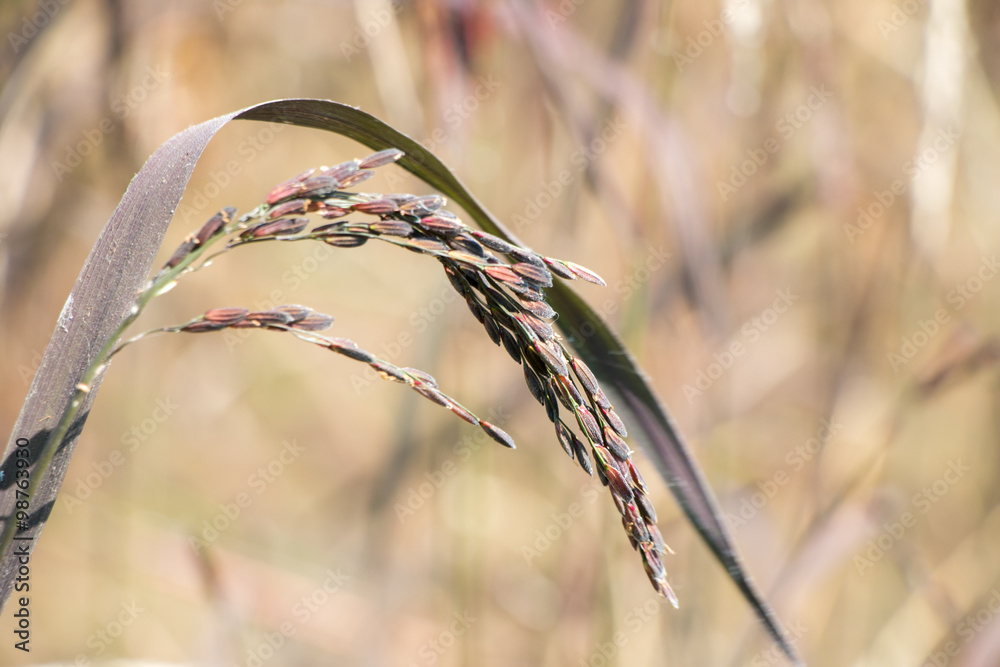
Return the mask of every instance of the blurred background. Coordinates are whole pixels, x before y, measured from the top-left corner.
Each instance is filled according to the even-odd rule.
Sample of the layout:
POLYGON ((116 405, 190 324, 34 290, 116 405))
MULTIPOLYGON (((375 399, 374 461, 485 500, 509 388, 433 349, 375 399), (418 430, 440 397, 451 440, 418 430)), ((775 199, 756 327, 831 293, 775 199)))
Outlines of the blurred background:
MULTIPOLYGON (((357 105, 419 140, 442 158, 492 211, 535 250, 592 267, 609 283, 577 289, 620 332, 674 415, 719 497, 746 563, 809 665, 996 665, 1000 660, 1000 501, 997 448, 1000 162, 1000 8, 984 0, 647 2, 543 1, 228 0, 196 1, 5 0, 0 7, 0 423, 13 424, 64 302, 95 239, 135 172, 163 141, 191 124, 270 98, 317 97, 357 105)), ((291 244, 233 252, 153 303, 137 330, 181 322, 211 307, 302 303, 337 317, 333 331, 396 363, 430 371, 444 390, 510 432, 520 447, 510 452, 407 389, 373 378, 358 364, 276 335, 173 336, 151 339, 121 354, 108 373, 32 562, 32 651, 30 657, 1 642, 0 664, 101 664, 122 659, 181 665, 787 665, 640 453, 667 540, 677 553, 665 560, 681 609, 657 601, 606 492, 564 456, 516 366, 488 340, 432 261, 375 243, 352 251, 291 244)), ((239 121, 223 128, 196 169, 158 261, 221 206, 253 207, 277 183, 308 168, 367 155, 366 148, 325 132, 239 121)), ((429 189, 396 167, 386 167, 363 190, 423 194, 429 189)))

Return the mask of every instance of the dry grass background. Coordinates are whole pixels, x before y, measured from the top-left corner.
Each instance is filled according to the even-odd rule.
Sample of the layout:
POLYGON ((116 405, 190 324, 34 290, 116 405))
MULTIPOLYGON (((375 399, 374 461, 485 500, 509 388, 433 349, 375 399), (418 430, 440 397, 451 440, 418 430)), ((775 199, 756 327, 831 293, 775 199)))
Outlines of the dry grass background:
MULTIPOLYGON (((13 424, 36 365, 83 260, 134 172, 161 142, 190 124, 266 98, 321 97, 358 105, 430 145, 492 210, 539 252, 580 262, 604 275, 610 286, 577 288, 621 333, 674 413, 730 517, 745 560, 811 665, 995 665, 1000 659, 1000 517, 997 486, 998 231, 1000 14, 990 2, 759 0, 706 3, 285 1, 49 1, 0 5, 0 212, 2 423, 13 424)), ((172 664, 557 665, 749 665, 784 664, 643 458, 665 537, 678 553, 666 560, 681 611, 658 604, 608 498, 562 452, 515 366, 483 334, 431 261, 387 247, 321 251, 297 245, 241 249, 158 301, 144 319, 149 326, 178 322, 211 307, 298 301, 338 317, 333 332, 437 377, 441 387, 515 436, 520 449, 508 452, 404 388, 364 378, 362 367, 279 336, 176 336, 148 341, 120 355, 107 376, 32 564, 33 662, 67 664, 143 658, 172 664), (213 538, 203 558, 189 546, 191 537, 213 538)), ((326 133, 237 122, 221 132, 196 170, 162 254, 224 204, 250 208, 276 183, 304 169, 368 154, 364 148, 326 133)), ((425 186, 390 166, 363 190, 428 192, 425 186)), ((0 663, 27 664, 5 630, 0 663)))

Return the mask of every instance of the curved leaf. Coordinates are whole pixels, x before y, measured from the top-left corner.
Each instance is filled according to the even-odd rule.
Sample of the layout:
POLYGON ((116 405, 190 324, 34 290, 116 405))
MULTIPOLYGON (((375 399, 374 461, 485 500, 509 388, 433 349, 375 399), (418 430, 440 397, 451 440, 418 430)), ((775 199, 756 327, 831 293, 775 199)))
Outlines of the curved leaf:
MULTIPOLYGON (((277 122, 330 131, 347 136, 375 150, 397 147, 407 154, 397 163, 460 205, 484 229, 517 244, 517 239, 470 193, 443 163, 420 144, 359 109, 325 100, 291 99, 267 102, 209 120, 176 134, 153 154, 134 179, 97 240, 66 303, 30 389, 4 455, 0 485, 0 509, 6 522, 13 520, 16 487, 14 483, 16 441, 20 438, 28 439, 29 458, 33 463, 85 371, 125 317, 147 276, 177 204, 208 141, 229 121, 239 119, 277 122)), ((742 566, 712 494, 667 413, 628 351, 600 317, 564 284, 557 282, 548 294, 559 315, 559 327, 606 387, 617 395, 617 410, 625 412, 641 430, 641 440, 686 514, 778 644, 796 664, 800 660, 742 566)), ((99 376, 85 400, 78 418, 59 449, 29 508, 28 529, 18 531, 18 546, 31 551, 56 498, 77 439, 100 384, 99 376)), ((5 605, 12 591, 18 556, 8 548, 0 562, 0 600, 5 605)))

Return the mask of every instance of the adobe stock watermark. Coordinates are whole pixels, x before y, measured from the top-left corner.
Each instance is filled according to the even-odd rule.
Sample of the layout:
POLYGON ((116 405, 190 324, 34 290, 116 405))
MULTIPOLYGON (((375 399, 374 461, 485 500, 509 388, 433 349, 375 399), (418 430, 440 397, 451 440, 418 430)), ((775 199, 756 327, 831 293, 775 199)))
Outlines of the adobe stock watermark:
POLYGON ((544 527, 535 531, 533 542, 529 545, 523 545, 520 550, 528 565, 545 552, 566 533, 585 512, 585 506, 593 504, 599 496, 600 486, 590 482, 582 485, 580 491, 582 502, 575 501, 570 504, 565 511, 550 514, 551 521, 544 527))
POLYGON ((25 46, 42 30, 47 26, 63 7, 67 5, 69 0, 38 0, 37 9, 29 16, 23 17, 20 29, 16 32, 12 31, 8 33, 8 40, 15 55, 25 46))
POLYGON ((237 154, 243 156, 241 160, 232 159, 226 162, 223 169, 210 171, 209 182, 193 192, 190 199, 190 206, 185 207, 182 216, 185 225, 190 225, 194 221, 200 222, 199 218, 203 216, 210 205, 233 181, 252 162, 274 141, 276 135, 281 133, 288 126, 278 123, 266 123, 255 133, 249 135, 237 145, 237 154))
POLYGON ((942 326, 950 322, 951 318, 949 314, 943 307, 935 311, 934 317, 918 321, 918 329, 908 336, 903 336, 898 351, 888 351, 887 358, 892 369, 897 374, 901 367, 907 364, 942 330, 942 326))
POLYGON ((717 18, 703 20, 702 25, 705 27, 694 36, 688 36, 683 51, 676 50, 672 56, 679 72, 683 72, 686 67, 690 65, 712 46, 717 39, 724 34, 726 26, 732 23, 737 17, 737 13, 748 8, 750 0, 736 0, 725 3, 726 7, 717 18))
MULTIPOLYGON (((425 333, 433 323, 447 311, 448 305, 462 299, 449 283, 445 283, 437 296, 424 305, 413 310, 408 317, 409 328, 402 330, 392 339, 373 352, 380 358, 393 363, 400 357, 402 353, 416 342, 416 336, 425 333)), ((628 274, 616 281, 612 287, 622 302, 626 301, 664 267, 672 254, 661 245, 657 247, 649 246, 645 258, 628 274)), ((356 395, 360 395, 374 384, 380 381, 377 371, 367 366, 351 374, 350 380, 356 395)), ((592 336, 597 331, 592 323, 586 321, 577 329, 573 327, 569 329, 574 336, 585 338, 592 336)), ((619 300, 608 298, 598 310, 602 316, 616 313, 620 307, 619 300)), ((248 336, 242 329, 233 336, 248 336)))
POLYGON ((957 284, 946 296, 946 300, 955 311, 960 311, 981 292, 985 284, 993 279, 1000 270, 1000 262, 995 254, 988 256, 982 256, 980 263, 975 272, 967 279, 957 284))
MULTIPOLYGON (((606 299, 600 306, 595 308, 595 314, 602 318, 615 313, 620 309, 622 303, 626 301, 645 284, 651 280, 653 275, 667 264, 666 260, 673 255, 661 246, 657 247, 649 246, 644 260, 638 264, 632 272, 615 282, 613 286, 614 291, 621 296, 620 300, 606 299)), ((560 325, 565 327, 568 336, 575 340, 584 340, 594 335, 598 330, 598 326, 588 318, 578 327, 565 322, 560 325)))
MULTIPOLYGON (((408 317, 409 327, 398 332, 396 336, 373 351, 380 358, 393 363, 416 342, 417 336, 426 332, 433 323, 447 311, 448 306, 462 299, 449 283, 445 283, 436 297, 423 306, 414 309, 408 317)), ((615 282, 612 287, 622 302, 626 301, 664 267, 672 254, 661 245, 657 247, 649 246, 645 257, 632 271, 615 282)), ((356 395, 360 395, 374 384, 380 381, 378 374, 373 368, 368 366, 351 374, 350 381, 356 395)), ((603 316, 616 313, 620 307, 620 301, 608 298, 601 306, 599 313, 603 316)), ((571 327, 570 331, 576 336, 586 338, 594 334, 596 330, 590 322, 584 322, 578 330, 571 327)))
POLYGON ((420 662, 411 662, 407 667, 419 667, 423 665, 434 665, 457 643, 458 639, 466 633, 477 620, 469 611, 453 612, 451 623, 435 637, 424 642, 417 653, 420 662))
POLYGON ((669 607, 669 602, 663 597, 653 597, 648 599, 640 605, 634 606, 623 618, 624 629, 615 631, 607 642, 596 642, 589 656, 577 663, 582 667, 605 667, 619 663, 616 658, 624 647, 649 624, 655 620, 664 607, 669 607))
POLYGON ((350 63, 353 58, 359 55, 370 46, 372 41, 385 29, 411 0, 398 0, 391 3, 389 10, 383 7, 371 12, 364 22, 354 27, 350 41, 340 41, 340 50, 346 62, 350 63))
POLYGON ((584 4, 587 0, 561 0, 554 10, 550 8, 545 10, 545 16, 549 29, 553 28, 558 25, 567 21, 569 17, 575 13, 580 6, 584 4))
POLYGON ((114 132, 125 119, 140 105, 146 100, 150 92, 159 87, 170 75, 159 66, 147 66, 144 77, 140 83, 130 89, 126 94, 116 97, 110 104, 112 115, 103 117, 95 127, 84 131, 80 140, 74 144, 67 145, 66 154, 62 161, 53 161, 51 165, 58 182, 62 182, 63 178, 83 163, 84 159, 93 153, 103 142, 106 136, 114 132))
POLYGON ((958 636, 962 641, 950 641, 942 647, 942 650, 934 652, 927 656, 924 667, 947 667, 953 659, 960 654, 964 645, 972 641, 975 637, 989 626, 1000 613, 1000 590, 994 588, 990 590, 991 596, 983 606, 975 612, 967 615, 954 625, 952 634, 958 636))
MULTIPOLYGON (((291 265, 280 277, 281 283, 284 287, 271 290, 265 298, 254 301, 251 305, 252 310, 258 312, 270 310, 280 305, 289 303, 296 292, 321 269, 320 268, 337 250, 324 244, 317 244, 308 244, 309 250, 305 257, 291 265)), ((223 333, 223 340, 228 351, 232 352, 240 345, 253 336, 255 330, 251 328, 241 329, 227 328, 223 333)))
POLYGON ((341 568, 334 570, 327 568, 324 581, 309 593, 303 596, 291 606, 289 613, 293 620, 286 620, 280 623, 276 632, 267 632, 263 634, 263 639, 254 646, 247 648, 245 660, 242 667, 262 667, 276 655, 297 632, 299 627, 305 624, 339 592, 352 580, 352 576, 342 573, 341 568))
POLYGON ((820 426, 815 435, 788 452, 784 459, 786 466, 775 471, 770 478, 756 482, 757 490, 743 498, 737 510, 725 513, 724 518, 734 532, 750 523, 758 514, 791 480, 793 475, 803 469, 807 463, 815 457, 829 439, 843 428, 843 424, 825 418, 820 421, 820 426))
MULTIPOLYGON (((456 301, 460 297, 450 284, 440 290, 440 294, 426 304, 412 311, 408 319, 410 327, 399 332, 393 339, 382 345, 374 353, 383 360, 393 363, 400 357, 403 351, 411 347, 416 341, 415 334, 420 334, 426 331, 432 323, 446 311, 448 305, 456 301)), ((368 365, 362 370, 351 373, 350 382, 355 393, 358 397, 375 383, 380 381, 378 373, 368 365)))
POLYGON ((237 494, 231 502, 218 504, 219 512, 209 519, 203 520, 200 535, 188 538, 195 549, 204 549, 217 540, 221 534, 230 528, 253 503, 254 499, 264 493, 303 453, 306 449, 294 439, 282 442, 282 448, 278 454, 247 477, 246 490, 237 494))
POLYGON ((746 151, 746 158, 737 164, 731 165, 729 178, 725 181, 717 180, 716 187, 720 197, 724 203, 751 179, 782 147, 799 130, 812 120, 816 112, 824 106, 833 95, 824 85, 811 86, 805 101, 793 110, 785 114, 774 124, 774 135, 765 139, 761 146, 746 151))
POLYGON ((72 493, 65 490, 61 493, 62 503, 70 515, 87 500, 119 469, 126 463, 128 457, 136 452, 175 412, 181 406, 168 396, 156 400, 150 415, 121 434, 120 441, 122 447, 111 450, 105 458, 90 464, 93 470, 78 480, 72 493))
POLYGON ((93 652, 91 654, 81 653, 77 655, 72 663, 73 667, 90 667, 92 663, 91 658, 97 658, 103 655, 125 632, 128 628, 132 626, 145 609, 138 606, 134 599, 129 602, 121 602, 121 609, 115 617, 100 629, 88 636, 84 644, 93 652))
POLYGON ((513 213, 510 223, 515 231, 520 231, 538 221, 544 211, 550 207, 574 181, 618 139, 629 127, 621 117, 615 117, 606 121, 599 134, 584 145, 577 146, 570 155, 569 161, 573 169, 564 168, 551 180, 544 181, 542 189, 534 197, 525 197, 525 204, 520 213, 513 213))
POLYGON ((923 488, 911 498, 912 509, 904 511, 892 522, 883 522, 881 529, 876 536, 868 541, 866 551, 854 557, 853 563, 859 575, 863 576, 904 538, 908 530, 917 525, 917 515, 925 515, 972 469, 962 463, 961 458, 948 461, 948 467, 941 477, 923 488))
POLYGON ((770 307, 766 308, 757 315, 744 322, 740 329, 740 337, 734 336, 721 351, 713 353, 713 361, 705 368, 699 370, 693 383, 688 383, 683 386, 682 390, 689 403, 693 404, 695 398, 699 397, 732 368, 738 358, 744 355, 752 344, 756 343, 801 296, 792 293, 791 288, 776 289, 776 297, 770 307))
MULTIPOLYGON (((409 488, 403 502, 398 502, 393 506, 398 520, 402 524, 424 507, 427 501, 458 475, 461 463, 469 461, 476 452, 494 442, 484 431, 478 429, 463 436, 452 447, 453 457, 448 457, 433 471, 424 472, 425 480, 409 488)), ((487 421, 499 426, 503 425, 509 416, 500 408, 492 411, 487 417, 487 421)))
POLYGON ((866 207, 858 207, 855 224, 845 223, 843 228, 850 243, 854 243, 879 221, 882 217, 908 189, 915 185, 931 165, 935 163, 957 143, 960 133, 949 127, 939 129, 930 145, 905 162, 901 171, 906 178, 897 178, 884 190, 872 192, 872 202, 866 207))
MULTIPOLYGON (((788 665, 788 660, 782 648, 777 641, 773 641, 770 645, 753 656, 749 662, 749 667, 768 667, 772 665, 788 665)), ((794 647, 808 631, 807 627, 800 619, 787 624, 779 621, 779 625, 783 629, 786 636, 794 647)))
MULTIPOLYGON (((943 330, 945 325, 951 321, 951 314, 944 308, 938 308, 932 317, 925 320, 918 320, 916 330, 909 335, 901 337, 899 348, 887 352, 887 358, 893 371, 898 373, 900 369, 914 359, 921 350, 926 347, 935 336, 943 330)), ((967 305, 981 292, 985 285, 995 277, 1000 270, 1000 262, 995 254, 990 256, 983 256, 978 267, 969 278, 956 284, 946 295, 946 301, 956 312, 961 310, 967 305)))
POLYGON ((883 18, 878 20, 876 25, 883 39, 887 41, 890 35, 898 31, 911 19, 915 16, 926 3, 926 0, 905 0, 900 3, 894 3, 887 19, 883 18))
MULTIPOLYGON (((493 74, 478 77, 475 88, 467 95, 445 108, 443 112, 444 126, 438 126, 427 134, 425 139, 417 142, 430 152, 434 152, 449 141, 451 136, 450 132, 454 131, 481 109, 486 101, 498 90, 504 86, 503 82, 495 79, 493 74)), ((388 187, 393 188, 404 179, 391 170, 384 172, 388 187)))
POLYGON ((33 349, 31 355, 27 364, 22 363, 17 366, 17 372, 22 382, 26 387, 30 384, 40 366, 43 357, 43 353, 37 349, 33 349))

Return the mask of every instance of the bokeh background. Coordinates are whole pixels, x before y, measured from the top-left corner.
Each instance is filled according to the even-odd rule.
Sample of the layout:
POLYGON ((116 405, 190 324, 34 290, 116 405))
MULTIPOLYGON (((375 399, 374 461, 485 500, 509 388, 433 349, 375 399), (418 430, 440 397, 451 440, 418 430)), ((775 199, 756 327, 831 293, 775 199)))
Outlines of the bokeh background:
MULTIPOLYGON (((418 139, 444 159, 484 203, 536 250, 591 266, 609 283, 577 289, 627 341, 675 417, 723 506, 745 561, 810 665, 996 665, 1000 660, 1000 524, 997 446, 1000 164, 1000 9, 985 0, 735 0, 724 2, 222 0, 196 1, 5 0, 0 6, 0 423, 12 425, 67 295, 93 242, 133 175, 158 145, 190 124, 272 97, 319 97, 357 105, 418 139)), ((334 331, 397 363, 429 370, 447 392, 512 433, 520 448, 509 452, 405 388, 373 379, 350 361, 278 336, 174 336, 149 340, 121 354, 108 373, 32 563, 32 653, 13 650, 11 607, 3 612, 0 664, 98 664, 122 658, 180 665, 764 665, 785 663, 641 454, 667 540, 677 553, 666 560, 681 610, 657 602, 606 493, 563 454, 515 365, 485 337, 432 261, 388 247, 330 250, 295 245, 241 249, 154 302, 140 328, 180 322, 210 307, 300 302, 337 316, 334 331)), ((223 205, 251 208, 275 184, 309 167, 364 156, 364 147, 322 132, 237 121, 218 134, 194 173, 160 256, 223 205)), ((428 193, 402 170, 389 166, 364 190, 428 193)))

